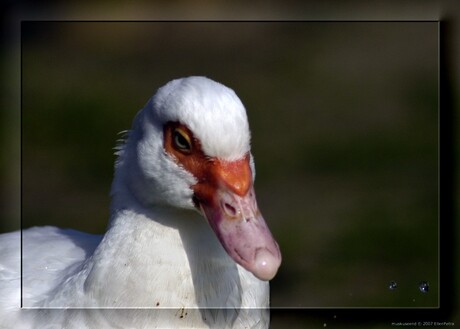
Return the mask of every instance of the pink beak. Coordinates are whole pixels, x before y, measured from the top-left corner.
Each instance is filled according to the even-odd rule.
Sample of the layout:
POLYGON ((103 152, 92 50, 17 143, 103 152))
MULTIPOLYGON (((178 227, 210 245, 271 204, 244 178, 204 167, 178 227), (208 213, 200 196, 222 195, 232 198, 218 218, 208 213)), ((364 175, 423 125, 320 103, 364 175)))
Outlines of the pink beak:
POLYGON ((249 164, 249 157, 247 156, 243 159, 231 162, 225 162, 215 159, 209 162, 209 166, 206 171, 208 175, 193 187, 195 194, 195 201, 208 221, 225 250, 234 261, 252 273, 261 280, 271 280, 276 274, 281 262, 281 254, 279 248, 258 208, 254 191, 251 170, 249 164))

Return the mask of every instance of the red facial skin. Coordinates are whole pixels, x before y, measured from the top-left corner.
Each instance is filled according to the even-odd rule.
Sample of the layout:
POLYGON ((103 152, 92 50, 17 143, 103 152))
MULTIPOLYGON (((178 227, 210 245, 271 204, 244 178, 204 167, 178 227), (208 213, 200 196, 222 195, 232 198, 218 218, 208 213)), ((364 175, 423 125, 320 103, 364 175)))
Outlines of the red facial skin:
POLYGON ((257 206, 254 189, 249 154, 235 161, 224 161, 220 159, 206 156, 202 150, 200 143, 186 126, 177 122, 168 122, 164 127, 164 150, 171 155, 179 165, 189 172, 197 179, 197 183, 191 187, 194 193, 193 202, 206 218, 226 251, 233 260, 262 280, 269 280, 274 277, 281 262, 281 256, 278 245, 272 236, 257 206))

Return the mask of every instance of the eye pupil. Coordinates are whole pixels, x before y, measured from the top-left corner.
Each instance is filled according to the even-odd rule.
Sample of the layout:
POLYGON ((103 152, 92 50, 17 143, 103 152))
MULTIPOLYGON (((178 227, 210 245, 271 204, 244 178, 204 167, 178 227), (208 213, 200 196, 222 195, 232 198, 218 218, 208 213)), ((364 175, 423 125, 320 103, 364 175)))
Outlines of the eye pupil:
POLYGON ((174 130, 174 143, 175 145, 179 150, 189 152, 191 148, 189 141, 182 133, 176 130, 175 132, 174 130))

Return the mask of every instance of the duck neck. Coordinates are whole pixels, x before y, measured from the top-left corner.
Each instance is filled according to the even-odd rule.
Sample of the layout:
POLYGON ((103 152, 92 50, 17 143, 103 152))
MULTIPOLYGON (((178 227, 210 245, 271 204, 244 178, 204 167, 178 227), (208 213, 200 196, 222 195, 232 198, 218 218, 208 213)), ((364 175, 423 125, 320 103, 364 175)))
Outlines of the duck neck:
POLYGON ((196 211, 179 209, 166 206, 147 208, 131 199, 114 197, 111 221, 107 232, 91 259, 91 269, 84 286, 94 294, 99 294, 96 298, 100 304, 113 307, 153 307, 157 306, 176 307, 180 305, 195 307, 239 307, 241 303, 241 286, 237 266, 224 250, 206 221, 196 211))

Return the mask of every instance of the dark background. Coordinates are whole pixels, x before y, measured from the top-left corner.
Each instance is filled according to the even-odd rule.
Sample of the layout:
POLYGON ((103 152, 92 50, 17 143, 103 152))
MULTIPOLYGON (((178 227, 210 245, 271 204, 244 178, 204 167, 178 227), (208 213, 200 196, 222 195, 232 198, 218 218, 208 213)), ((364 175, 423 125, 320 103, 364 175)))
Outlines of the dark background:
POLYGON ((22 33, 23 226, 54 225, 99 233, 104 232, 108 217, 109 190, 113 172, 113 149, 118 132, 129 128, 132 118, 159 86, 174 78, 191 75, 205 75, 234 88, 246 105, 252 129, 252 140, 257 172, 256 187, 261 208, 283 251, 283 266, 273 283, 272 306, 305 307, 384 306, 399 307, 438 306, 438 137, 438 23, 73 23, 43 23, 24 22, 22 33), (417 287, 420 281, 430 282, 430 292, 422 295, 417 287), (399 288, 391 292, 387 286, 393 279, 399 288))
MULTIPOLYGON (((205 75, 233 88, 246 106, 250 121, 257 172, 256 188, 260 207, 282 249, 284 259, 279 274, 272 282, 272 307, 437 307, 439 301, 438 242, 438 26, 437 22, 285 23, 41 23, 22 24, 22 211, 24 227, 35 225, 55 225, 99 233, 104 232, 108 216, 109 192, 113 169, 113 150, 118 132, 130 128, 132 118, 157 88, 173 78, 190 75, 205 75), (424 295, 417 289, 421 280, 430 282, 430 291, 424 295), (399 284, 393 292, 387 288, 392 279, 399 284)), ((282 326, 275 313, 272 327, 282 326)), ((292 325, 304 326, 293 320, 292 325)))

